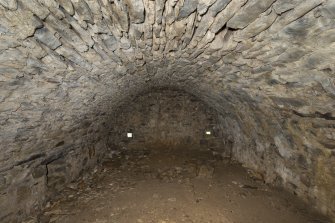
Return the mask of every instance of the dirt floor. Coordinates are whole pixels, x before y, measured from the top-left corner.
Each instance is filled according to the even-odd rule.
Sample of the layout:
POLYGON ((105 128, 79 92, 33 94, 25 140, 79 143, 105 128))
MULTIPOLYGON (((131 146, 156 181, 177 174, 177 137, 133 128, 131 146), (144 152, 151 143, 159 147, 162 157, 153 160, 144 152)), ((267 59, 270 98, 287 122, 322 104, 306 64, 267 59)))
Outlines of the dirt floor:
POLYGON ((38 222, 77 223, 177 223, 181 222, 194 223, 324 223, 329 222, 325 218, 314 213, 293 195, 270 187, 250 177, 247 170, 237 164, 233 164, 214 155, 209 151, 187 150, 140 150, 122 151, 116 154, 100 167, 95 169, 94 174, 89 177, 84 177, 77 182, 70 184, 58 198, 48 203, 44 213, 38 222))

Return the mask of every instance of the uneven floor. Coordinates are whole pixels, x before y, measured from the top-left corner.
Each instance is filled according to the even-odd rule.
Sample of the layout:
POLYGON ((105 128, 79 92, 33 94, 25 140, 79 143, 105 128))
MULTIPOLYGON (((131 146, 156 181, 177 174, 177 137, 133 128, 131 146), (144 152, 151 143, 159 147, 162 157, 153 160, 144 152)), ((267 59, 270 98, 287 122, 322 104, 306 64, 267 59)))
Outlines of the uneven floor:
POLYGON ((316 214, 302 202, 292 195, 283 191, 269 187, 254 179, 249 175, 247 170, 237 164, 233 164, 223 160, 209 151, 189 150, 142 150, 126 150, 118 154, 114 154, 112 158, 104 163, 102 167, 96 168, 93 175, 89 177, 84 177, 79 181, 68 186, 58 198, 48 203, 44 213, 40 218, 38 222, 77 223, 89 222, 100 223, 174 223, 180 222, 197 223, 321 223, 329 222, 325 218, 316 214))

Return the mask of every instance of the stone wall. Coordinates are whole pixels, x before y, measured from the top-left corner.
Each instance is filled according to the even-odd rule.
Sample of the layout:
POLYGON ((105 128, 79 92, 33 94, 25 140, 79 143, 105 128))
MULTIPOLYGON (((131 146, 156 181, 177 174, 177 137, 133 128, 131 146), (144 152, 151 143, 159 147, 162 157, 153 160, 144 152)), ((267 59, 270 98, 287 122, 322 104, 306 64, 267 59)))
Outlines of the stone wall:
POLYGON ((94 167, 98 161, 102 159, 103 155, 106 150, 105 142, 100 139, 103 134, 99 133, 102 123, 98 118, 89 121, 79 120, 67 129, 60 129, 56 131, 45 122, 43 126, 45 131, 49 130, 50 132, 33 131, 35 128, 27 128, 20 129, 20 134, 15 137, 16 147, 8 143, 4 149, 1 163, 0 178, 0 222, 20 222, 28 216, 39 214, 41 209, 51 197, 60 192, 69 183, 74 180, 80 175, 94 167), (41 137, 37 140, 36 141, 36 137, 41 137))
POLYGON ((58 189, 100 158, 100 154, 106 149, 110 120, 119 105, 128 102, 142 92, 153 87, 171 87, 188 92, 201 100, 220 113, 220 123, 227 132, 223 133, 236 159, 263 175, 267 182, 277 182, 316 206, 320 211, 335 218, 334 163, 335 131, 335 78, 334 0, 122 0, 118 1, 98 0, 0 0, 0 202, 0 221, 15 218, 19 219, 38 210, 47 196, 48 187, 58 189))
POLYGON ((209 150, 222 154, 230 155, 230 151, 225 151, 225 141, 219 120, 219 113, 195 97, 182 91, 165 89, 157 90, 158 89, 140 94, 129 103, 122 105, 113 115, 111 122, 112 127, 109 140, 109 147, 112 151, 126 149, 142 148, 163 149, 169 149, 173 148, 182 149, 200 149, 209 150), (127 137, 127 132, 134 133, 132 138, 127 137), (205 134, 207 130, 211 133, 209 135, 205 134))

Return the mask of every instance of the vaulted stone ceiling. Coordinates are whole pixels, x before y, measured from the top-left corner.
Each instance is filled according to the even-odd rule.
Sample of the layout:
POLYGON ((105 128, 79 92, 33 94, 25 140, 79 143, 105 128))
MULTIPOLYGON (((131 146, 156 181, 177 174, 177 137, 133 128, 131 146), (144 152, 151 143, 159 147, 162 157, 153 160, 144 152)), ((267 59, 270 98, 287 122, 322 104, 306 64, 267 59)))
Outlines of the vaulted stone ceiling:
POLYGON ((0 0, 0 122, 1 128, 0 187, 9 194, 14 185, 19 185, 24 181, 34 182, 30 177, 31 169, 47 163, 59 155, 89 147, 103 147, 103 140, 108 134, 108 119, 119 104, 128 102, 139 93, 158 87, 180 89, 198 97, 224 116, 222 123, 233 141, 236 158, 247 166, 263 173, 268 182, 273 182, 277 176, 281 177, 284 186, 295 191, 301 197, 311 200, 324 213, 334 216, 335 184, 335 100, 335 0, 329 0, 114 0, 0 0))

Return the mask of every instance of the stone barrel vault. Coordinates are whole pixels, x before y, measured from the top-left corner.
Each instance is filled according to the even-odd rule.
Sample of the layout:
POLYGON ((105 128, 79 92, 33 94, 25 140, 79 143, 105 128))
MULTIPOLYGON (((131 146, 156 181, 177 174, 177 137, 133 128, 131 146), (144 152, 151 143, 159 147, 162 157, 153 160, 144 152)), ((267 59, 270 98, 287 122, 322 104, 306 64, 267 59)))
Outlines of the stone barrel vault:
POLYGON ((143 92, 155 88, 171 88, 183 91, 198 98, 221 115, 220 124, 226 131, 225 135, 231 142, 232 157, 246 166, 260 173, 267 183, 279 184, 313 205, 320 211, 335 219, 335 0, 66 0, 0 0, 0 222, 22 221, 26 216, 38 214, 48 199, 83 172, 99 162, 108 148, 107 144, 113 113, 117 108, 143 92))

